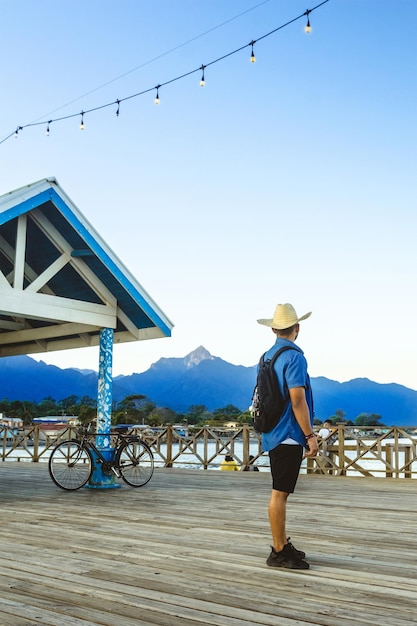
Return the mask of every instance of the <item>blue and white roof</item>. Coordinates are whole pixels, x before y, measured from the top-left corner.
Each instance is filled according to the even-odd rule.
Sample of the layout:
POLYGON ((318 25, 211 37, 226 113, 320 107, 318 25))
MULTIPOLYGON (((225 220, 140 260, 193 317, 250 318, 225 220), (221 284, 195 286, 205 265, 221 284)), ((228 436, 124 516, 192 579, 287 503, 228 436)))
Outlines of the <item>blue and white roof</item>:
POLYGON ((173 325, 131 273, 124 266, 62 189, 54 178, 45 179, 0 196, 0 356, 46 352, 71 348, 99 345, 99 333, 102 328, 114 328, 114 343, 149 339, 170 336, 173 325))

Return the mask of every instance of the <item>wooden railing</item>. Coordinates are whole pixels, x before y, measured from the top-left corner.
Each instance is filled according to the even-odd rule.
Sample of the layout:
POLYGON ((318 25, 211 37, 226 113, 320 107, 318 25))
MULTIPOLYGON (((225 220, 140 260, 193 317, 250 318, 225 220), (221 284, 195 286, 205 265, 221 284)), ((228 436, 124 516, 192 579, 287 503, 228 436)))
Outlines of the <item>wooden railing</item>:
MULTIPOLYGON (((340 476, 379 476, 391 478, 417 478, 417 429, 396 427, 379 429, 338 426, 327 441, 320 442, 318 458, 304 460, 302 468, 302 472, 329 474, 340 476)), ((138 430, 138 434, 150 445, 154 453, 156 466, 213 469, 217 469, 226 454, 232 455, 242 468, 249 462, 249 454, 254 457, 253 463, 262 471, 269 468, 269 454, 262 452, 261 437, 252 428, 246 425, 235 429, 219 429, 208 427, 190 430, 188 435, 180 435, 174 426, 169 425, 155 432, 138 430)), ((46 435, 39 426, 32 426, 16 433, 12 438, 9 429, 0 426, 0 461, 37 462, 47 461, 51 450, 58 441, 76 436, 75 427, 65 427, 55 435, 46 435)))

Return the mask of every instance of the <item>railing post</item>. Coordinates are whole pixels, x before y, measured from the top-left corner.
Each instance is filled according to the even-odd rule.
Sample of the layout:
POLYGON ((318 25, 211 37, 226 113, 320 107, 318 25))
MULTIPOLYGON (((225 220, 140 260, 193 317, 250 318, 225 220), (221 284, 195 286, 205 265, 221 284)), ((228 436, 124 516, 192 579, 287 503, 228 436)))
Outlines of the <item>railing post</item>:
POLYGON ((39 460, 39 437, 40 427, 41 426, 37 425, 34 430, 33 445, 33 462, 38 462, 39 460))
POLYGON ((316 467, 315 463, 315 459, 310 457, 307 457, 306 460, 306 472, 307 474, 311 474, 315 472, 315 467, 316 467))
POLYGON ((244 423, 242 433, 242 448, 243 446, 242 455, 242 461, 245 468, 249 465, 250 447, 250 433, 248 425, 244 423))
POLYGON ((167 425, 167 433, 166 437, 167 445, 167 454, 166 463, 165 467, 172 468, 172 455, 173 435, 173 431, 172 424, 167 425))
POLYGON ((393 473, 390 467, 392 468, 392 446, 386 443, 385 447, 385 451, 386 469, 386 476, 387 478, 391 478, 393 477, 393 473))
POLYGON ((399 470, 400 466, 399 455, 399 433, 398 429, 394 429, 394 443, 393 447, 394 459, 394 477, 399 478, 400 476, 399 470))
POLYGON ((411 472, 411 446, 407 445, 405 446, 404 447, 404 478, 410 478, 412 477, 411 472))
POLYGON ((3 461, 5 459, 7 444, 7 434, 6 428, 0 428, 0 432, 4 433, 3 434, 3 442, 2 449, 3 449, 2 453, 2 457, 3 461))
POLYGON ((343 424, 338 424, 338 446, 339 464, 340 468, 339 475, 346 475, 345 464, 345 430, 343 424))
POLYGON ((208 431, 206 426, 204 426, 203 436, 204 452, 204 470, 208 470, 208 431))

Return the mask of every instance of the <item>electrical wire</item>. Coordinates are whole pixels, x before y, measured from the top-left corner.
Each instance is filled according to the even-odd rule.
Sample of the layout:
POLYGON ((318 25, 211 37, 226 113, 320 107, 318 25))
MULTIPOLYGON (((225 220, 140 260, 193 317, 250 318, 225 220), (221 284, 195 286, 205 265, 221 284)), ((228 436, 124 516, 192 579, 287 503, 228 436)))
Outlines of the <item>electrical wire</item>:
POLYGON ((222 27, 250 12, 271 1, 272 0, 263 0, 263 1, 236 15, 209 29, 166 51, 112 79, 102 84, 64 104, 52 110, 33 121, 36 122, 61 110, 74 103, 127 76, 178 50, 222 27))
MULTIPOLYGON (((119 114, 120 107, 120 103, 130 100, 151 92, 157 90, 157 96, 159 93, 159 89, 180 80, 202 70, 202 65, 196 68, 157 85, 105 104, 78 112, 59 117, 45 121, 37 121, 23 125, 19 125, 15 130, 6 136, 0 141, 0 145, 5 142, 13 136, 17 137, 20 131, 26 128, 43 125, 47 125, 47 131, 51 124, 62 121, 81 116, 82 123, 85 115, 113 106, 117 106, 116 116, 119 114)), ((248 47, 253 47, 254 44, 274 34, 304 17, 308 15, 331 0, 323 0, 322 2, 287 22, 242 46, 205 64, 204 69, 234 55, 248 47)))

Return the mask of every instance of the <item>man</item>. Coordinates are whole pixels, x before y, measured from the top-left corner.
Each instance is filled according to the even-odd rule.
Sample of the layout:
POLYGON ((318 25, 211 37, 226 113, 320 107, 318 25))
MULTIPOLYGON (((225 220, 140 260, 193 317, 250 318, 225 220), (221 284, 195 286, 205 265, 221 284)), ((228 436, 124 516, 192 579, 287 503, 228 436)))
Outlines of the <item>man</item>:
POLYGON ((319 429, 318 438, 319 440, 328 438, 332 431, 332 420, 328 419, 324 421, 322 426, 320 430, 319 429))
POLYGON ((265 359, 271 358, 278 349, 285 345, 290 345, 293 349, 284 351, 277 359, 274 366, 281 392, 288 400, 280 421, 272 430, 262 436, 262 445, 264 450, 269 452, 271 470, 273 485, 268 511, 273 543, 267 562, 268 566, 304 570, 310 567, 305 558, 305 553, 295 548, 289 541, 286 532, 286 505, 289 494, 294 492, 303 456, 312 457, 317 456, 318 446, 313 429, 313 401, 306 360, 301 349, 294 343, 298 336, 300 328, 299 322, 308 318, 311 312, 299 318, 292 304, 277 304, 273 319, 259 319, 258 323, 270 327, 276 336, 275 345, 265 354, 265 359))
POLYGON ((328 446, 334 443, 336 438, 337 438, 337 434, 333 434, 333 424, 331 420, 327 418, 324 422, 318 433, 317 438, 318 441, 321 445, 321 451, 325 457, 330 457, 330 452, 329 454, 328 446))
POLYGON ((234 459, 232 455, 226 455, 224 459, 222 461, 220 466, 220 470, 225 471, 239 471, 239 466, 235 459, 234 459))
POLYGON ((253 455, 249 455, 249 459, 247 464, 242 468, 242 471, 252 471, 259 472, 259 468, 254 464, 255 457, 253 455))

